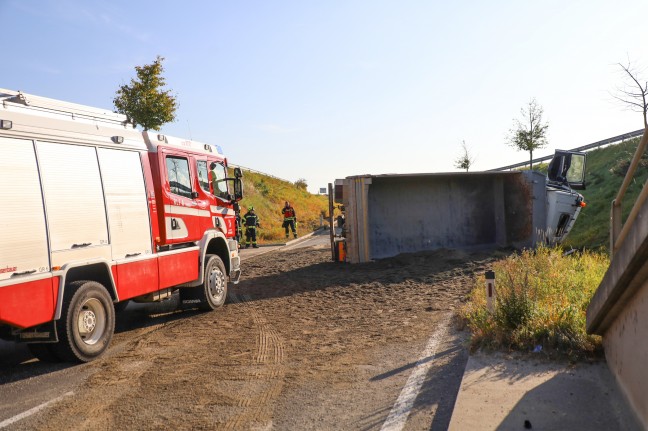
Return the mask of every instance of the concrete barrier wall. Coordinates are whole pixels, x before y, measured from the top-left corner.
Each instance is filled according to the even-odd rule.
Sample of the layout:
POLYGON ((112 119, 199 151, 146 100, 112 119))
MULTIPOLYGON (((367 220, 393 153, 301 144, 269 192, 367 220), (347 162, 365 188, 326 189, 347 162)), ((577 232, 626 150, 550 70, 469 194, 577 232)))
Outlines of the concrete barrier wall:
POLYGON ((648 297, 648 282, 646 281, 630 302, 623 309, 605 333, 603 340, 607 362, 622 389, 625 393, 633 408, 642 421, 645 428, 648 429, 648 297))
POLYGON ((393 256, 401 253, 446 248, 488 248, 508 246, 519 247, 531 247, 535 245, 538 228, 546 224, 546 201, 544 176, 536 173, 508 172, 478 172, 472 173, 410 174, 347 177, 344 181, 335 181, 343 184, 343 201, 346 213, 347 245, 347 255, 352 263, 361 262, 393 256))
POLYGON ((587 332, 602 335, 608 365, 646 428, 648 430, 648 201, 639 209, 639 214, 630 228, 629 234, 616 252, 602 281, 589 304, 587 311, 587 332))

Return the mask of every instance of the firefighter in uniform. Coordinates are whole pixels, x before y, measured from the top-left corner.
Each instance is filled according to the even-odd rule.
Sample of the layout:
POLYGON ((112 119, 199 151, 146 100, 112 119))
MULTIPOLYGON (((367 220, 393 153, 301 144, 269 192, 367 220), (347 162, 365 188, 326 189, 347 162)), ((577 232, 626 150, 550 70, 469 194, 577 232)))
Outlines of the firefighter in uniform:
POLYGON ((243 217, 243 222, 246 228, 245 234, 246 236, 246 241, 245 248, 249 248, 251 241, 253 248, 258 248, 257 241, 257 230, 260 226, 259 219, 254 210, 254 207, 250 207, 247 213, 243 217))
POLYGON ((297 238, 296 225, 297 221, 296 214, 294 209, 287 200, 283 209, 282 208, 282 213, 284 217, 283 226, 285 230, 285 237, 289 239, 289 228, 291 229, 295 239, 297 238))

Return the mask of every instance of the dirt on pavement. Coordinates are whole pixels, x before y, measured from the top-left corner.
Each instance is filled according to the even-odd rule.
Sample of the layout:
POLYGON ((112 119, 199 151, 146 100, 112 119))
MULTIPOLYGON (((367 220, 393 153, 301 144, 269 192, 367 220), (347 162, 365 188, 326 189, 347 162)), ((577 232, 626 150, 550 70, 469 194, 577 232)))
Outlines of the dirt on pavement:
MULTIPOLYGON (((330 250, 326 246, 273 252, 244 261, 242 282, 236 286, 230 285, 229 302, 220 310, 204 313, 185 309, 168 314, 162 325, 132 338, 97 361, 85 365, 90 376, 76 391, 47 409, 13 425, 11 429, 49 430, 180 429, 380 429, 426 342, 438 324, 447 321, 471 288, 473 274, 484 271, 493 259, 492 254, 442 250, 405 255, 366 264, 351 265, 331 262, 330 250)), ((441 349, 435 376, 439 393, 422 394, 407 429, 417 429, 419 416, 421 429, 429 429, 437 409, 449 417, 434 421, 440 428, 447 425, 463 367, 450 367, 464 351, 456 331, 451 330, 441 349), (452 369, 453 376, 443 371, 452 369)))

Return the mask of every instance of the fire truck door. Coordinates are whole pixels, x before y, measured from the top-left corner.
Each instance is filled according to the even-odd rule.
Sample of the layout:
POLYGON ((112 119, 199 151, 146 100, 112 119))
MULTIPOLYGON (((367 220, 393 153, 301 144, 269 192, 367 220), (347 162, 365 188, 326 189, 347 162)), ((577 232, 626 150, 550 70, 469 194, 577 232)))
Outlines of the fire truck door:
POLYGON ((175 155, 166 155, 166 166, 170 195, 165 200, 165 220, 167 239, 173 243, 179 243, 199 240, 202 236, 199 219, 211 216, 209 211, 199 208, 195 200, 198 194, 192 187, 189 159, 183 156, 175 155))
POLYGON ((138 152, 102 148, 98 150, 107 209, 113 260, 149 255, 151 254, 151 231, 144 179, 140 156, 138 152))

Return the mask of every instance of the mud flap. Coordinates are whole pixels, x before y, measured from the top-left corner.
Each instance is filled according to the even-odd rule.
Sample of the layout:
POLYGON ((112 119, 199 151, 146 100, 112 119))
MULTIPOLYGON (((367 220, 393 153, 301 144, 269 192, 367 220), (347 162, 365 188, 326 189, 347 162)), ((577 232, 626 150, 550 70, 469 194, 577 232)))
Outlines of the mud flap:
POLYGON ((202 285, 195 287, 184 287, 179 290, 180 302, 180 307, 185 308, 194 308, 199 306, 204 300, 202 296, 200 290, 204 288, 202 285))
POLYGON ((30 343, 34 342, 43 343, 55 343, 59 341, 58 338, 55 321, 52 321, 30 328, 15 331, 14 336, 17 342, 24 343, 30 343))

